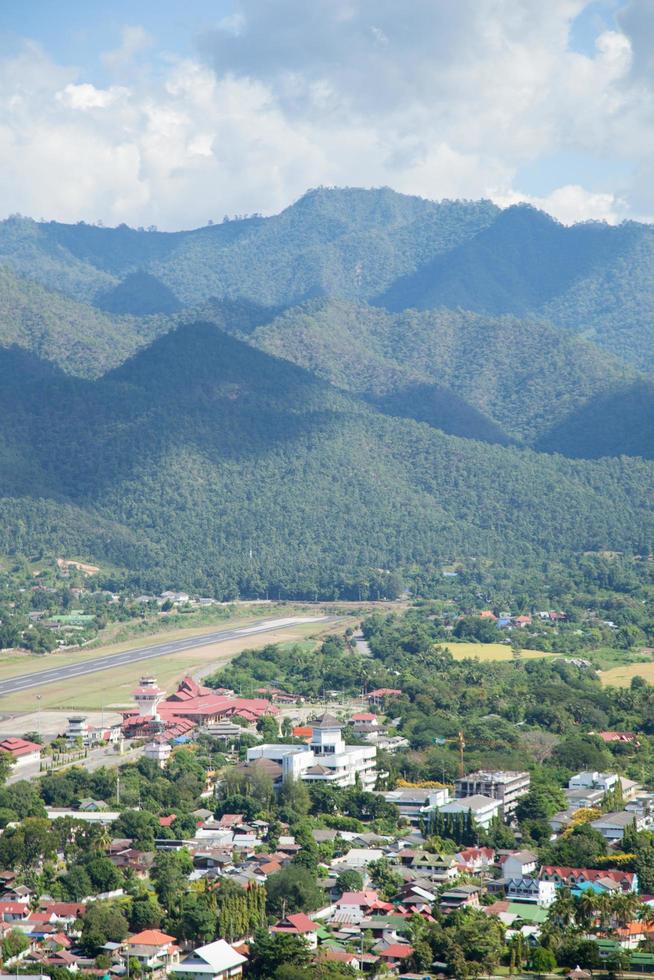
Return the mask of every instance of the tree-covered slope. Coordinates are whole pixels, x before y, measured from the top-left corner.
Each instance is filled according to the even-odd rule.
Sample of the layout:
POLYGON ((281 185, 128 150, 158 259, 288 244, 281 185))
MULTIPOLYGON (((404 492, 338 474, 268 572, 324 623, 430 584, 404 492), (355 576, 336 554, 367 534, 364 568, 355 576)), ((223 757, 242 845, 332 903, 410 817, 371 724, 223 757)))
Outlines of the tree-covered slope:
POLYGON ((388 287, 397 277, 412 272, 435 255, 471 237, 493 220, 498 209, 488 201, 437 203, 383 189, 320 189, 311 191, 278 215, 227 221, 188 232, 166 233, 133 229, 123 226, 112 228, 12 219, 0 223, 0 262, 7 262, 46 285, 83 299, 110 289, 129 274, 143 269, 165 284, 184 305, 196 305, 212 297, 249 300, 265 305, 290 305, 313 295, 371 297, 388 287))
POLYGON ((496 317, 443 309, 420 312, 408 310, 394 315, 378 308, 346 302, 315 301, 287 311, 252 334, 252 342, 275 355, 288 358, 345 389, 370 396, 390 412, 430 422, 443 430, 488 441, 501 441, 500 434, 529 444, 599 393, 607 393, 635 376, 635 372, 595 347, 538 318, 496 317))
POLYGON ((654 367, 654 228, 633 222, 614 227, 592 221, 566 227, 530 206, 518 205, 499 213, 493 223, 465 242, 425 263, 420 269, 400 278, 377 299, 380 304, 391 311, 445 307, 494 314, 537 314, 594 339, 600 346, 639 366, 654 367))
POLYGON ((329 594, 344 580, 360 580, 370 568, 392 568, 462 555, 492 556, 497 559, 610 548, 631 551, 654 542, 654 465, 636 460, 578 462, 451 437, 410 420, 389 418, 291 364, 272 357, 206 325, 194 325, 165 336, 113 372, 95 381, 71 378, 51 367, 43 372, 29 355, 0 350, 0 371, 11 379, 0 391, 5 433, 37 469, 18 486, 6 467, 0 467, 2 541, 28 540, 33 548, 63 548, 128 566, 132 580, 147 588, 169 583, 227 594, 285 590, 298 594, 329 594))
POLYGON ((646 381, 639 381, 631 385, 621 386, 611 393, 596 396, 541 437, 536 448, 544 452, 557 451, 571 457, 591 459, 606 456, 640 456, 654 460, 654 383, 646 381))
POLYGON ((8 268, 0 267, 0 345, 4 347, 15 345, 57 364, 69 373, 87 377, 97 376, 121 363, 154 337, 170 326, 161 320, 109 315, 85 303, 75 301, 60 293, 49 290, 26 278, 18 276, 8 268))
POLYGON ((95 305, 107 312, 117 314, 131 314, 141 316, 160 314, 170 314, 178 311, 181 307, 181 303, 169 288, 149 273, 140 270, 129 274, 117 285, 95 296, 95 305))

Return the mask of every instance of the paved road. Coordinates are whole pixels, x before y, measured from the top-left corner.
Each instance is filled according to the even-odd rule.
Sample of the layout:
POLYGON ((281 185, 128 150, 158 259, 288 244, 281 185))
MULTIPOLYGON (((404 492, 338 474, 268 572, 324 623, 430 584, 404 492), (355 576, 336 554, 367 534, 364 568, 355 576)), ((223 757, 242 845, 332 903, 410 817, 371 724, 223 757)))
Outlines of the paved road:
POLYGON ((249 636, 307 623, 326 623, 341 618, 333 616, 317 616, 315 617, 295 617, 259 620, 245 627, 228 629, 166 642, 154 644, 67 665, 59 666, 10 678, 0 682, 0 696, 22 691, 67 679, 72 679, 84 675, 166 655, 196 648, 201 646, 247 638, 249 636))

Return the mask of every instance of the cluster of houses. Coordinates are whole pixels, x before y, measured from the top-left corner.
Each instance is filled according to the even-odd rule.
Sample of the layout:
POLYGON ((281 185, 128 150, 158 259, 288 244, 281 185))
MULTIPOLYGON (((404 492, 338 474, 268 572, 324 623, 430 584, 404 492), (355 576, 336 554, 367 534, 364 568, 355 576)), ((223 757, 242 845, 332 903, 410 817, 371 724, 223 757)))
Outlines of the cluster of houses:
MULTIPOLYGON (((311 831, 317 844, 339 841, 338 856, 321 866, 319 881, 324 897, 320 908, 288 913, 269 926, 269 932, 300 936, 316 960, 345 964, 362 973, 389 972, 405 977, 412 975, 411 921, 416 915, 431 923, 437 909, 444 914, 467 906, 499 918, 508 928, 508 938, 520 932, 527 945, 535 945, 560 887, 570 888, 573 894, 635 894, 643 904, 654 907, 654 896, 638 895, 637 875, 617 868, 571 868, 540 865, 536 854, 527 850, 500 850, 477 846, 463 847, 455 854, 438 854, 426 849, 426 837, 415 825, 420 818, 417 791, 408 788, 385 795, 403 808, 410 821, 395 835, 348 832, 322 828, 311 831), (395 894, 382 896, 373 884, 370 865, 384 857, 396 875, 395 894), (338 885, 345 871, 357 871, 364 885, 357 891, 344 890, 338 885)), ((155 846, 168 849, 187 848, 194 864, 190 877, 211 889, 227 879, 247 889, 288 866, 302 848, 284 826, 271 849, 264 850, 270 829, 265 820, 247 821, 242 814, 224 814, 218 820, 208 808, 195 811, 197 830, 191 841, 160 839, 155 846)), ((98 972, 95 963, 79 949, 81 926, 90 904, 100 896, 89 896, 78 902, 59 902, 37 896, 10 871, 0 873, 0 939, 13 930, 21 931, 30 945, 4 968, 39 971, 56 966, 98 972)), ((137 960, 156 980, 165 976, 193 975, 208 980, 238 977, 248 962, 250 935, 231 944, 220 938, 194 948, 157 929, 147 929, 103 948, 112 963, 107 973, 119 977, 126 973, 128 961, 137 960)), ((595 936, 600 956, 607 958, 617 949, 631 951, 639 958, 638 970, 654 970, 654 955, 637 952, 641 940, 654 935, 651 919, 634 914, 633 921, 612 929, 610 935, 595 936)), ((106 854, 114 864, 139 879, 147 880, 156 854, 139 850, 130 839, 113 839, 106 854)), ((423 805, 436 805, 443 800, 423 797, 423 805)))

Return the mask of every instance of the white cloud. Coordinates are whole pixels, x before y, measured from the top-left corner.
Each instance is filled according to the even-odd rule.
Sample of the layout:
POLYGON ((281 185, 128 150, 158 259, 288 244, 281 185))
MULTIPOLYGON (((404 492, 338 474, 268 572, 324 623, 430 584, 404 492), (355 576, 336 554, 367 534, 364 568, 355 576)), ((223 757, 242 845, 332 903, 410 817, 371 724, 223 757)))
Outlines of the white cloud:
POLYGON ((129 95, 129 90, 123 87, 112 86, 108 89, 99 89, 90 83, 77 84, 69 83, 60 91, 55 94, 55 98, 61 103, 73 109, 85 110, 98 108, 103 109, 109 107, 122 97, 129 95))
POLYGON ((125 69, 134 60, 137 55, 141 54, 151 48, 154 42, 152 38, 141 25, 126 25, 122 31, 121 43, 119 47, 113 50, 106 52, 102 55, 102 61, 107 68, 114 72, 118 72, 125 69))
POLYGON ((557 188, 549 194, 540 197, 513 191, 506 193, 499 192, 492 194, 493 198, 500 206, 505 207, 522 202, 526 202, 549 213, 563 223, 568 225, 579 221, 600 220, 613 224, 619 221, 626 204, 612 193, 597 193, 589 192, 579 185, 570 184, 557 188))
POLYGON ((569 50, 569 26, 586 4, 580 0, 467 0, 410 0, 400 8, 395 0, 247 0, 201 42, 201 59, 157 61, 157 71, 147 70, 153 41, 141 27, 125 27, 120 48, 103 56, 114 83, 103 88, 52 61, 31 42, 0 64, 0 212, 18 211, 68 220, 97 219, 174 228, 199 224, 226 213, 278 210, 315 184, 383 185, 433 198, 493 196, 501 204, 527 199, 567 222, 590 217, 616 221, 626 214, 654 214, 649 166, 654 148, 651 78, 635 35, 648 15, 642 0, 633 1, 617 29, 601 33, 592 57, 569 50), (542 195, 523 195, 515 174, 527 163, 559 153, 583 154, 597 161, 627 159, 634 162, 634 180, 598 187, 576 178, 542 195))

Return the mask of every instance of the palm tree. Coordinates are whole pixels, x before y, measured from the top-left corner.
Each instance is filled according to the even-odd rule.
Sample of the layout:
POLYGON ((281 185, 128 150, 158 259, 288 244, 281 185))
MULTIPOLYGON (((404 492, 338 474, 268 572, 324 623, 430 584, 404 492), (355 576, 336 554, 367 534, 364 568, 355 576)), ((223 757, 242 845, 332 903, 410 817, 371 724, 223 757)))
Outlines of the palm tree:
POLYGON ((593 889, 587 889, 577 901, 577 912, 576 919, 579 926, 588 929, 594 926, 597 918, 597 895, 593 889))
POLYGON ((574 924, 575 918, 575 901, 569 888, 565 887, 558 889, 555 900, 549 910, 549 919, 561 929, 568 929, 574 924))

